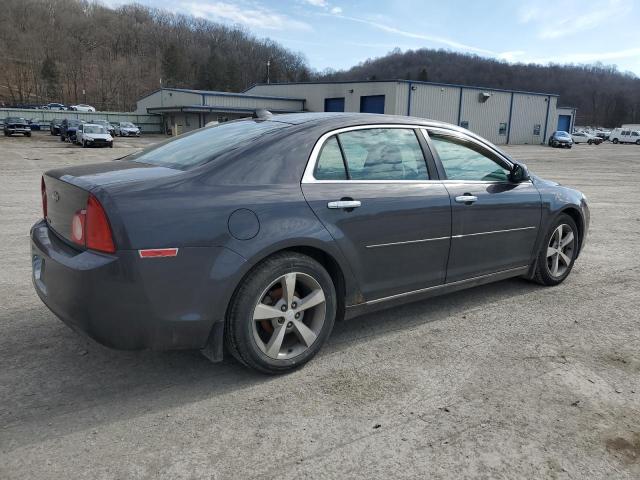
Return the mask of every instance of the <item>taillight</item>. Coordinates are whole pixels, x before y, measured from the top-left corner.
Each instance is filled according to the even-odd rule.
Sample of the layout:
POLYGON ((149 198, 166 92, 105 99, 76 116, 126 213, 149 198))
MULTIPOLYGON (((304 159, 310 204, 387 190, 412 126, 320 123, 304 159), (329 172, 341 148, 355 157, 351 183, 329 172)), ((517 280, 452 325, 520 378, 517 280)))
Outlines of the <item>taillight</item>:
POLYGON ((113 241, 111 229, 105 212, 101 204, 93 195, 89 195, 86 211, 85 227, 86 247, 90 249, 111 253, 115 253, 115 247, 113 241))
POLYGON ((44 179, 44 177, 41 177, 41 196, 42 202, 43 216, 46 220, 47 216, 47 198, 46 185, 44 179))
POLYGON ((110 226, 105 212, 101 204, 93 195, 89 195, 86 208, 75 213, 72 219, 71 233, 71 237, 74 242, 89 249, 109 253, 114 253, 115 249, 110 226))

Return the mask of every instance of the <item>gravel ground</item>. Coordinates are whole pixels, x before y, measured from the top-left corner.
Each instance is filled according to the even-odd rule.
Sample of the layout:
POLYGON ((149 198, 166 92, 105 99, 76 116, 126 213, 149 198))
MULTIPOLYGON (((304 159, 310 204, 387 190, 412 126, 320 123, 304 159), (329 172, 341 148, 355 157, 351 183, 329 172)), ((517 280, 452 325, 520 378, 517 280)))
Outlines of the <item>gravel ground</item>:
POLYGON ((0 479, 255 478, 640 478, 640 215, 636 198, 640 185, 640 147, 604 144, 563 150, 539 146, 506 147, 509 153, 526 162, 535 173, 580 188, 589 198, 593 218, 588 243, 571 276, 563 285, 549 289, 516 278, 339 323, 322 353, 302 370, 281 377, 266 377, 248 371, 231 360, 212 365, 197 352, 121 352, 109 350, 74 334, 39 301, 31 285, 28 230, 40 215, 39 181, 42 171, 55 167, 113 159, 161 138, 148 136, 138 139, 116 139, 115 149, 80 149, 42 133, 29 138, 0 138, 0 393, 0 479))

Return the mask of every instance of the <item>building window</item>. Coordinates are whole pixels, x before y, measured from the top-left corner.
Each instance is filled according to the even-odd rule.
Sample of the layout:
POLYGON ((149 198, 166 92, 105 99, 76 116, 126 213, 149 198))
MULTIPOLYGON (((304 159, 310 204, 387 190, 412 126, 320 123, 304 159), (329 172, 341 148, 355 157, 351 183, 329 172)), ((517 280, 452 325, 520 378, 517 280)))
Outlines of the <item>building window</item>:
POLYGON ((507 133, 507 123, 500 123, 499 128, 499 135, 506 135, 507 133))
POLYGON ((467 121, 461 121, 460 124, 461 127, 467 129, 469 128, 469 122, 467 121))
POLYGON ((533 135, 535 136, 539 136, 541 131, 541 125, 539 124, 535 124, 533 130, 533 135))

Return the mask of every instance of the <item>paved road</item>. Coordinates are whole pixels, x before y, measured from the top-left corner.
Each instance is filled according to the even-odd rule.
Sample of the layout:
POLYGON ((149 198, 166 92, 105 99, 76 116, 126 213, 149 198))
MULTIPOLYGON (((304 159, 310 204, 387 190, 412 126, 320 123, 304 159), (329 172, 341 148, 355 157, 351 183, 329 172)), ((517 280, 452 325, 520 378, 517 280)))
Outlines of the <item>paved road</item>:
POLYGON ((36 134, 30 139, 0 138, 0 427, 0 478, 92 479, 133 478, 282 478, 638 478, 640 471, 640 217, 637 198, 640 187, 640 146, 577 146, 569 151, 537 146, 510 147, 507 152, 526 161, 534 172, 584 190, 592 208, 592 225, 588 244, 569 279, 557 288, 545 288, 520 280, 510 280, 382 312, 337 325, 328 345, 315 360, 299 372, 279 377, 264 377, 245 370, 230 359, 214 366, 196 352, 114 352, 76 336, 40 303, 30 284, 28 229, 40 216, 39 181, 43 169, 116 158, 156 139, 116 139, 116 149, 86 150, 61 143, 55 138, 36 134))

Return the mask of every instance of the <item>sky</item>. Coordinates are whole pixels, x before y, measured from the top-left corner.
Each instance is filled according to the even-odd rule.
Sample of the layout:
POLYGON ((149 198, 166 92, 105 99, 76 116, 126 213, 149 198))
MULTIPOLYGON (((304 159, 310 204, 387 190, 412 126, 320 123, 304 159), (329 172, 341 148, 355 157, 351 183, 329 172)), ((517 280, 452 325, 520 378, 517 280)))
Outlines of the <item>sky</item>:
MULTIPOLYGON (((511 0, 437 0, 371 0, 367 1, 321 0, 136 0, 137 3, 204 18, 220 23, 242 26, 259 37, 268 37, 297 52, 303 53, 314 70, 346 69, 367 59, 382 56, 397 47, 403 50, 425 48, 445 49, 505 60, 509 62, 562 63, 603 63, 640 76, 640 0, 511 0)), ((134 2, 127 0, 101 0, 109 7, 134 2)))

